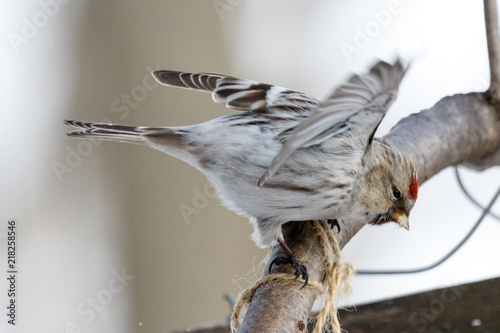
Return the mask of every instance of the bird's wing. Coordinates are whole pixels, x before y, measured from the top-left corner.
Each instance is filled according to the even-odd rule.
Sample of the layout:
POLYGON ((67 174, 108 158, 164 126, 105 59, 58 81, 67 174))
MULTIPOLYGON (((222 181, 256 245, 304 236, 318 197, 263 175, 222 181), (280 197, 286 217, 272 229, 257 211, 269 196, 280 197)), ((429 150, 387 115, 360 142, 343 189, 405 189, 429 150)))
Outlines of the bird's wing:
POLYGON ((250 111, 256 113, 273 113, 283 111, 295 112, 301 114, 307 113, 314 109, 319 105, 319 101, 315 98, 303 93, 290 90, 280 87, 249 80, 238 79, 234 77, 208 73, 193 73, 165 70, 159 70, 152 73, 157 82, 166 86, 178 87, 210 92, 212 92, 213 100, 217 103, 222 104, 231 109, 246 111, 250 111))
POLYGON ((280 152, 276 155, 267 171, 259 180, 258 187, 273 175, 292 153, 299 148, 321 143, 334 136, 349 132, 349 137, 363 139, 367 148, 370 144, 377 128, 396 96, 399 85, 406 69, 399 60, 393 65, 380 61, 374 65, 368 74, 362 75, 353 75, 348 81, 333 92, 326 100, 322 101, 318 108, 313 113, 294 128, 284 133, 286 140, 280 152))

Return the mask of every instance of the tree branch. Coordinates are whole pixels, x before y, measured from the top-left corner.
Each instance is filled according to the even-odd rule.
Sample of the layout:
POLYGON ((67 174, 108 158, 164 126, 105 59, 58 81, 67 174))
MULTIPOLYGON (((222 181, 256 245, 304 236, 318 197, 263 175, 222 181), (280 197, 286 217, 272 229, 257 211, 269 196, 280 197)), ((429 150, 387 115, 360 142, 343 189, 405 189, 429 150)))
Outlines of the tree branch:
POLYGON ((496 0, 484 0, 484 9, 485 23, 490 69, 490 86, 489 91, 493 103, 496 104, 500 102, 500 42, 498 26, 498 21, 496 0))
MULTIPOLYGON (((497 106, 500 101, 500 44, 495 0, 484 0, 485 20, 491 76, 491 85, 488 92, 463 94, 445 97, 431 108, 402 119, 381 141, 407 154, 413 161, 417 169, 420 185, 447 167, 462 164, 480 171, 495 165, 500 165, 500 112, 497 106)), ((301 289, 276 283, 259 289, 254 295, 239 333, 272 331, 289 332, 301 332, 304 328, 303 323, 307 323, 315 297, 314 291, 309 288, 301 289)), ((283 233, 286 242, 299 259, 308 267, 310 278, 319 281, 324 281, 325 271, 322 245, 313 230, 311 222, 291 222, 283 225, 283 233)), ((344 247, 355 234, 362 228, 364 224, 348 222, 342 225, 341 231, 337 236, 340 248, 344 247)), ((284 254, 279 246, 272 249, 269 261, 284 254)), ((287 265, 280 265, 273 268, 273 272, 292 273, 287 265)), ((262 275, 268 275, 268 265, 262 275)))

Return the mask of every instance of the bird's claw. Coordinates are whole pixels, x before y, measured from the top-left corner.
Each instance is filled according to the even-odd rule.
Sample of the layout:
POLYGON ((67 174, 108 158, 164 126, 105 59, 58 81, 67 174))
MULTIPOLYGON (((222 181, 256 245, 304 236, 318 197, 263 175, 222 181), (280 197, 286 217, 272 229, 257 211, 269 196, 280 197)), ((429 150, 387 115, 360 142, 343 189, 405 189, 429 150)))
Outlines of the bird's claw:
POLYGON ((286 257, 280 256, 273 259, 269 266, 269 274, 271 274, 271 270, 273 266, 273 265, 290 264, 295 271, 295 280, 301 277, 303 278, 305 282, 303 286, 300 288, 303 289, 308 283, 308 276, 307 267, 299 262, 295 256, 294 255, 290 257, 286 257))
POLYGON ((341 229, 340 225, 337 219, 328 219, 327 222, 330 225, 331 229, 334 229, 335 225, 337 227, 338 231, 337 233, 340 233, 341 229))

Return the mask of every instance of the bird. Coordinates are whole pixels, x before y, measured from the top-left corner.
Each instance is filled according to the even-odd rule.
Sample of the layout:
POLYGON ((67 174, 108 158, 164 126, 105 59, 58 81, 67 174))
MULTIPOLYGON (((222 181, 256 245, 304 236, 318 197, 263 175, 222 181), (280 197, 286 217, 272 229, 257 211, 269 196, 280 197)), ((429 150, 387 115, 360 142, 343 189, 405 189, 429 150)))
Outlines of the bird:
POLYGON ((237 213, 249 217, 254 227, 253 239, 257 245, 264 248, 278 244, 284 249, 287 257, 278 257, 269 265, 290 263, 296 272, 296 277, 302 276, 307 281, 307 268, 299 263, 284 241, 281 229, 282 225, 291 221, 326 220, 340 229, 340 223, 359 222, 372 225, 382 225, 391 222, 409 230, 408 218, 418 196, 418 177, 415 165, 407 155, 374 138, 375 132, 397 95, 400 83, 409 66, 403 66, 402 61, 398 59, 392 64, 379 59, 366 74, 354 74, 321 101, 304 93, 260 82, 212 73, 192 73, 170 70, 156 70, 151 75, 163 86, 184 88, 211 93, 213 101, 237 112, 194 125, 173 127, 141 127, 70 120, 63 121, 75 129, 67 135, 76 138, 107 140, 145 145, 180 159, 201 171, 215 187, 223 204, 237 213))

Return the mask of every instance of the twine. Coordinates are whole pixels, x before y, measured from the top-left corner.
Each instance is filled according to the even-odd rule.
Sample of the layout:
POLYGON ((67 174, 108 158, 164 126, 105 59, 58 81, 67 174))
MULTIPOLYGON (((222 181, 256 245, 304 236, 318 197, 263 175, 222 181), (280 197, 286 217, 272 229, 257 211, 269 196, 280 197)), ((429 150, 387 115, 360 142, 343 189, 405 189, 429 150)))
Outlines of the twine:
MULTIPOLYGON (((348 279, 354 272, 353 266, 348 263, 340 263, 340 248, 336 238, 326 221, 314 221, 317 223, 314 227, 317 231, 321 239, 325 259, 326 273, 326 277, 323 283, 313 280, 309 280, 307 287, 315 290, 317 297, 327 292, 324 307, 318 315, 315 329, 313 333, 321 333, 329 317, 332 321, 332 326, 335 333, 341 333, 340 325, 335 304, 335 298, 339 291, 346 292, 350 290, 348 279)), ((235 305, 231 322, 231 328, 232 332, 237 332, 241 325, 254 295, 259 288, 265 287, 273 281, 280 281, 280 283, 298 284, 303 285, 304 279, 296 279, 293 275, 281 273, 276 274, 270 274, 257 281, 254 286, 246 289, 240 293, 235 305)))

